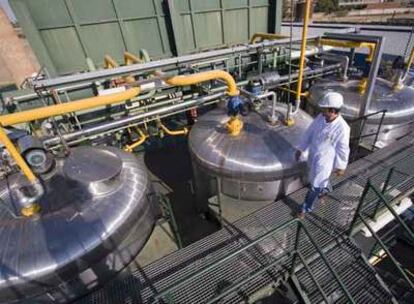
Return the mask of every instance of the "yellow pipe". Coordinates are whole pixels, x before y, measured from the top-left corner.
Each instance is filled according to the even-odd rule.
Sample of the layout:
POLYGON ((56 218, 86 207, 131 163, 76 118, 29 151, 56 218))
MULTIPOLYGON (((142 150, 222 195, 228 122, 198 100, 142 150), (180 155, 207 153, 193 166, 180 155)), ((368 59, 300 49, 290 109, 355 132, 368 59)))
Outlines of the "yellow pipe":
POLYGON ((140 58, 133 54, 129 52, 124 52, 124 60, 126 65, 128 65, 136 63, 141 63, 144 61, 140 59, 140 58))
POLYGON ((0 140, 4 145, 9 152, 11 156, 15 161, 18 166, 19 166, 23 173, 32 184, 38 180, 30 168, 26 163, 25 161, 9 138, 3 128, 4 127, 0 127, 0 140))
POLYGON ((408 61, 406 66, 406 70, 403 76, 405 78, 408 74, 409 70, 411 67, 413 63, 414 59, 414 47, 413 47, 408 61))
POLYGON ((128 152, 132 152, 134 149, 135 148, 139 146, 144 143, 147 137, 138 127, 137 130, 137 131, 140 136, 140 137, 137 141, 130 145, 127 145, 124 150, 124 151, 128 152))
MULTIPOLYGON (((278 89, 289 92, 295 94, 296 94, 296 91, 294 91, 290 89, 282 87, 278 87, 277 89, 278 89)), ((305 97, 309 96, 310 93, 308 92, 304 92, 300 94, 302 95, 301 96, 305 97)))
POLYGON ((137 88, 132 88, 120 93, 116 93, 102 96, 87 98, 76 101, 60 104, 48 106, 42 108, 29 110, 0 116, 0 123, 3 127, 37 120, 65 114, 73 112, 80 111, 125 101, 137 96, 140 92, 140 88, 136 87, 137 88))
POLYGON ((111 56, 107 55, 105 55, 104 58, 104 64, 105 68, 111 69, 109 68, 115 68, 119 66, 119 65, 111 56))
POLYGON ((186 135, 188 134, 189 130, 185 127, 181 130, 175 130, 175 131, 168 129, 160 120, 159 122, 159 126, 163 131, 169 135, 173 136, 186 135))
POLYGON ((185 86, 192 85, 211 80, 218 79, 223 80, 226 84, 228 89, 227 94, 231 96, 238 96, 239 94, 236 83, 233 77, 227 72, 220 70, 215 70, 211 71, 202 72, 195 74, 175 76, 164 81, 171 86, 185 86))
POLYGON ((287 38, 290 36, 282 35, 283 34, 269 33, 257 32, 255 33, 254 33, 250 40, 250 44, 254 43, 258 40, 265 40, 265 39, 269 40, 273 40, 287 38))
POLYGON ((320 45, 325 45, 334 47, 349 48, 367 48, 370 50, 369 51, 368 55, 366 59, 367 63, 372 61, 376 45, 375 43, 365 42, 361 42, 342 40, 324 39, 320 39, 319 41, 320 45))
POLYGON ((298 105, 299 107, 299 105, 301 94, 303 77, 305 61, 306 49, 307 39, 307 35, 309 19, 311 4, 312 0, 307 0, 306 2, 306 6, 304 20, 302 34, 301 54, 300 58, 299 71, 297 86, 296 95, 296 101, 298 105))

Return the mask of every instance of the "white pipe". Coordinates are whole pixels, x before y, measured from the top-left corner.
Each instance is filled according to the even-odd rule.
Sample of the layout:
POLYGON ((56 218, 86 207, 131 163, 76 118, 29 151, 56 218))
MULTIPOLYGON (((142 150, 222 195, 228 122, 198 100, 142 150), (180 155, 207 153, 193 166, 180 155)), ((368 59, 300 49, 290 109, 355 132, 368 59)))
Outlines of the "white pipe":
MULTIPOLYGON (((395 219, 391 212, 387 210, 388 211, 383 214, 382 214, 374 221, 369 219, 367 222, 374 231, 376 232, 380 230, 395 219)), ((402 214, 403 213, 409 208, 412 206, 412 201, 408 198, 403 198, 399 204, 394 206, 393 208, 398 215, 402 214)), ((362 234, 366 237, 371 237, 372 235, 367 227, 363 226, 365 227, 361 229, 362 234)))

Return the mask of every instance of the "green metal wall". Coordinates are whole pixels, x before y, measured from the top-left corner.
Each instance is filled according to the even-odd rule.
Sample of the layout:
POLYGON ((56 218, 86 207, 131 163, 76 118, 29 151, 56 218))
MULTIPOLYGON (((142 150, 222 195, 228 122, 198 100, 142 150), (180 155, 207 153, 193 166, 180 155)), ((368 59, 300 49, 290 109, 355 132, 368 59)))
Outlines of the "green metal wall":
POLYGON ((123 52, 127 50, 137 54, 140 48, 145 48, 153 58, 168 57, 238 43, 246 43, 254 32, 276 32, 280 30, 282 0, 10 0, 11 5, 41 65, 45 67, 52 76, 71 73, 87 69, 85 58, 89 57, 99 66, 103 66, 103 57, 107 53, 119 62, 123 62, 123 52))

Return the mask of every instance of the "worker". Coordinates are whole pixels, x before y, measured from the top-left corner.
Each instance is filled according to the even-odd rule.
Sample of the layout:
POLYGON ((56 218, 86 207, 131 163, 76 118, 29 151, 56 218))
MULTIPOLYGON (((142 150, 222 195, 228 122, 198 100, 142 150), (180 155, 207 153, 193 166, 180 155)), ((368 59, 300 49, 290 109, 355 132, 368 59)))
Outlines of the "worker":
POLYGON ((327 194, 331 189, 329 178, 333 172, 340 176, 343 175, 348 164, 349 152, 350 129, 348 125, 340 114, 340 110, 343 104, 343 97, 340 93, 332 92, 327 92, 321 99, 318 105, 322 111, 314 120, 305 132, 297 149, 295 157, 298 162, 304 154, 308 151, 308 157, 309 177, 310 187, 298 215, 299 218, 303 219, 305 214, 312 211, 316 202, 327 194))

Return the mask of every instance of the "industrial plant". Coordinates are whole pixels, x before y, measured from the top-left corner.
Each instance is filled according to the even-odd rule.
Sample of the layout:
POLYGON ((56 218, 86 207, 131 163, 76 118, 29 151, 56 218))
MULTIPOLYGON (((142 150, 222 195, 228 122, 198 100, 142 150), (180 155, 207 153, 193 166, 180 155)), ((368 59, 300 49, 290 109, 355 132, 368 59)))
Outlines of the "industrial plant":
MULTIPOLYGON (((62 303, 95 304, 301 303, 305 304, 362 303, 414 303, 414 69, 414 25, 318 23, 312 21, 315 0, 291 1, 288 14, 283 0, 8 0, 8 17, 0 10, 0 300, 0 304, 47 304, 62 303)), ((347 5, 355 1, 339 1, 347 5)))

